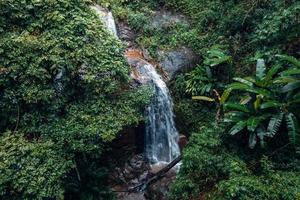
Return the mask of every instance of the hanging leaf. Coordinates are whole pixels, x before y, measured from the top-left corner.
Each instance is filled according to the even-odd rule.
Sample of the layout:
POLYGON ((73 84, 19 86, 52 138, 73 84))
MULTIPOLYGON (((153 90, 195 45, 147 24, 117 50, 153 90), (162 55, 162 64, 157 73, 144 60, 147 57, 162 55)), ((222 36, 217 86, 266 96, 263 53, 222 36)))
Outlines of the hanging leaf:
POLYGON ((240 100, 240 104, 244 105, 248 103, 252 100, 252 97, 248 95, 241 98, 243 99, 240 100))
POLYGON ((265 76, 265 74, 266 68, 264 59, 259 59, 257 60, 256 69, 256 77, 258 80, 262 80, 265 76))
POLYGON ((247 122, 247 129, 252 132, 256 131, 255 130, 258 126, 262 120, 260 117, 252 117, 248 119, 247 122))
POLYGON ((245 112, 247 113, 251 111, 244 105, 243 105, 236 103, 225 103, 224 105, 226 109, 233 110, 235 110, 245 112))
POLYGON ((278 57, 285 61, 287 61, 297 67, 300 68, 300 61, 294 57, 293 56, 285 55, 276 55, 276 57, 278 57))
POLYGON ((264 79, 263 80, 263 86, 267 86, 272 80, 274 75, 276 75, 281 67, 280 65, 275 65, 277 66, 273 66, 267 73, 264 79))
POLYGON ((228 98, 232 90, 230 89, 228 89, 224 91, 221 97, 220 102, 222 104, 224 104, 228 98))
POLYGON ((292 91, 296 89, 300 88, 300 81, 296 81, 298 82, 290 83, 288 84, 283 87, 281 91, 282 92, 284 93, 292 91))
POLYGON ((200 100, 212 102, 216 101, 212 98, 204 96, 193 96, 192 99, 195 100, 200 100))
POLYGON ((281 113, 272 117, 268 125, 267 132, 267 136, 272 137, 277 133, 281 125, 283 118, 284 115, 281 111, 281 113))
POLYGON ((254 103, 254 109, 256 110, 260 107, 262 100, 263 96, 262 95, 258 95, 257 94, 256 99, 254 103))
POLYGON ((264 127, 262 126, 261 126, 257 128, 257 135, 260 141, 260 144, 263 149, 265 147, 265 143, 264 139, 266 134, 266 131, 264 127))
POLYGON ((249 140, 249 148, 253 149, 256 145, 257 141, 257 137, 255 133, 251 132, 253 133, 250 133, 249 140))
POLYGON ((245 84, 251 87, 253 86, 253 83, 245 79, 236 77, 232 79, 234 80, 241 83, 245 84))
POLYGON ((239 132, 245 128, 247 123, 245 122, 247 121, 241 121, 239 122, 232 127, 229 131, 230 136, 231 135, 234 135, 239 132))
POLYGON ((290 142, 295 146, 296 146, 300 144, 300 130, 299 125, 297 119, 293 113, 288 113, 285 118, 286 120, 290 142))
POLYGON ((279 108, 283 105, 282 104, 276 101, 269 101, 264 103, 263 102, 260 106, 260 109, 277 108, 279 108))

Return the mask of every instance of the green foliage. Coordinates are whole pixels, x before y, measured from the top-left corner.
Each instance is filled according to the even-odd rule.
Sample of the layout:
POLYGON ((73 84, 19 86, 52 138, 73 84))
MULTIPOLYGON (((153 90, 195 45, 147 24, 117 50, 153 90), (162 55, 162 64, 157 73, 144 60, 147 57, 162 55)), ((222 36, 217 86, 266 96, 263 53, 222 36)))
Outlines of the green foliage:
MULTIPOLYGON (((131 126, 142 120, 142 108, 148 102, 149 92, 147 88, 133 89, 130 85, 130 69, 123 56, 123 48, 120 41, 115 38, 106 30, 96 14, 90 7, 91 1, 87 0, 35 1, 17 1, 5 0, 0 2, 0 108, 1 112, 0 133, 7 132, 7 136, 1 138, 1 153, 7 161, 1 167, 1 195, 11 195, 18 199, 64 198, 66 186, 74 184, 77 176, 73 165, 69 165, 69 159, 75 158, 78 163, 83 162, 83 157, 91 157, 90 164, 94 164, 93 170, 100 174, 98 182, 89 181, 89 186, 98 188, 97 192, 93 191, 92 195, 96 199, 101 199, 107 188, 102 185, 105 177, 101 171, 107 165, 100 162, 102 153, 107 149, 107 143, 115 139, 124 126, 131 126), (19 174, 10 165, 24 165, 19 174), (27 187, 25 180, 32 180, 27 187), (92 159, 96 154, 98 159, 92 159), (11 152, 6 150, 12 148, 11 152)), ((84 174, 82 179, 93 180, 90 176, 98 177, 83 167, 78 169, 80 174, 84 174)), ((90 197, 91 188, 86 188, 80 183, 77 190, 90 197)), ((106 5, 114 1, 102 1, 106 5)))
POLYGON ((8 132, 0 137, 0 191, 1 199, 44 199, 49 198, 64 199, 64 181, 68 173, 73 167, 72 157, 64 152, 56 145, 50 141, 27 141, 21 135, 8 132))
POLYGON ((234 135, 246 129, 249 133, 249 147, 254 148, 258 137, 262 145, 266 144, 264 143, 265 137, 274 137, 279 130, 285 117, 287 129, 291 143, 297 147, 300 145, 300 135, 298 121, 295 112, 299 106, 298 102, 293 100, 297 97, 293 96, 298 93, 298 89, 297 85, 299 72, 296 70, 298 66, 294 66, 298 60, 292 57, 280 56, 290 61, 293 67, 279 72, 283 67, 277 65, 270 68, 268 72, 266 72, 266 67, 263 60, 258 60, 255 77, 239 78, 235 78, 236 83, 230 84, 227 89, 228 91, 237 90, 241 91, 240 95, 247 97, 247 101, 243 101, 225 104, 225 109, 229 110, 226 120, 228 122, 234 122, 235 125, 229 130, 229 134, 234 135), (291 81, 285 82, 286 78, 291 81), (290 75, 292 69, 294 74, 290 75))
MULTIPOLYGON (((246 155, 238 150, 237 146, 229 144, 230 140, 224 137, 225 130, 218 125, 214 124, 207 124, 191 136, 189 143, 183 154, 183 162, 177 179, 171 188, 170 199, 181 199, 186 200, 195 198, 216 199, 283 199, 297 199, 299 196, 299 176, 300 171, 295 167, 290 167, 283 170, 275 169, 274 164, 267 156, 260 157, 247 151, 246 155), (252 159, 256 159, 254 162, 252 159)), ((297 163, 297 157, 295 160, 285 161, 285 163, 291 166, 293 162, 297 163)))
POLYGON ((218 90, 222 90, 223 88, 222 82, 226 82, 230 78, 231 68, 230 63, 231 65, 231 57, 227 55, 225 50, 223 50, 221 46, 214 46, 210 48, 210 49, 204 57, 204 60, 202 65, 199 64, 197 67, 190 72, 186 73, 183 78, 185 80, 176 80, 183 77, 175 77, 175 83, 178 81, 178 85, 183 85, 186 94, 193 95, 211 95, 213 90, 213 89, 218 90), (180 81, 184 81, 181 84, 180 81))

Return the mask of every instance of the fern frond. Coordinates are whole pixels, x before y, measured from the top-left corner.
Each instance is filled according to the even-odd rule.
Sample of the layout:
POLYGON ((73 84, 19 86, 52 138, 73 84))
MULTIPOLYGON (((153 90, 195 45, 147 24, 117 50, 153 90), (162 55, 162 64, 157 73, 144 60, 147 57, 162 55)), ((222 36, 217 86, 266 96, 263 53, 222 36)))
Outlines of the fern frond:
POLYGON ((290 142, 295 146, 296 146, 300 145, 300 131, 298 122, 296 116, 292 113, 288 113, 285 118, 286 120, 288 131, 290 142))
POLYGON ((282 113, 279 114, 274 116, 273 116, 270 121, 268 125, 267 132, 267 136, 272 137, 277 133, 281 125, 283 118, 284 114, 282 113))

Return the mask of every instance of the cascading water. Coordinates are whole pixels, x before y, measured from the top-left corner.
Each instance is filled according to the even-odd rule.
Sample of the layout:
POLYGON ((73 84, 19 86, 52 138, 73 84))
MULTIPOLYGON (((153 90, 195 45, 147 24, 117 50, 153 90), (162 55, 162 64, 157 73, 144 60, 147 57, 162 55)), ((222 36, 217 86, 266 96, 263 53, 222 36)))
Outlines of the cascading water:
POLYGON ((110 30, 115 37, 119 37, 117 35, 117 31, 115 22, 114 18, 112 14, 113 13, 104 9, 98 5, 91 6, 92 10, 93 8, 99 16, 102 21, 107 28, 109 30, 110 30))
MULTIPOLYGON (((146 117, 147 117, 145 141, 145 153, 147 158, 151 164, 169 163, 180 155, 180 151, 178 143, 178 133, 174 123, 173 104, 168 88, 162 78, 151 64, 144 60, 141 54, 137 53, 137 50, 128 50, 132 53, 127 53, 126 56, 130 65, 135 66, 139 74, 138 78, 140 82, 149 84, 152 88, 154 92, 154 95, 150 104, 146 109, 146 117)), ((112 13, 102 8, 98 5, 92 6, 92 8, 99 14, 101 19, 109 30, 111 31, 113 35, 117 37, 117 32, 115 22, 112 13)))
POLYGON ((147 157, 152 164, 155 164, 164 162, 169 163, 180 155, 180 152, 178 144, 178 133, 174 122, 173 105, 172 100, 167 87, 161 76, 157 73, 154 67, 150 64, 143 64, 145 65, 139 66, 138 70, 143 77, 146 77, 147 81, 154 90, 154 95, 150 104, 146 109, 146 113, 147 121, 146 125, 145 146, 145 152, 147 157))

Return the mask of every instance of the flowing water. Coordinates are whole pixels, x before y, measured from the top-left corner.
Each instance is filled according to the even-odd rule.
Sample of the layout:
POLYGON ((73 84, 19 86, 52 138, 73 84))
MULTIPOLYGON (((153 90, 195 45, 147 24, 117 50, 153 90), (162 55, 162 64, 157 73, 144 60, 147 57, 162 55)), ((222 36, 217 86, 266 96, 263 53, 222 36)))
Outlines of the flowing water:
POLYGON ((107 29, 111 31, 111 32, 115 37, 119 37, 117 35, 117 31, 115 21, 113 16, 111 12, 103 8, 98 5, 91 6, 92 10, 93 8, 99 16, 101 20, 107 28, 107 29))
MULTIPOLYGON (((146 109, 146 118, 147 118, 145 134, 145 153, 147 158, 151 164, 169 163, 180 155, 180 150, 178 144, 178 133, 176 129, 174 121, 173 106, 172 100, 167 86, 162 77, 158 74, 153 65, 146 61, 144 59, 141 53, 137 50, 128 50, 125 56, 126 56, 129 62, 136 70, 135 78, 140 82, 145 84, 149 84, 153 90, 154 94, 150 104, 146 109)), ((101 8, 99 5, 91 7, 100 15, 101 19, 110 31, 117 37, 116 25, 112 13, 101 8)))
POLYGON ((150 104, 146 109, 146 114, 147 120, 146 125, 145 146, 145 150, 146 156, 152 164, 155 164, 163 162, 170 162, 179 156, 180 152, 178 144, 178 133, 176 129, 174 121, 173 106, 172 100, 167 87, 161 76, 157 73, 154 67, 150 64, 146 64, 139 67, 138 71, 139 71, 141 75, 148 78, 148 82, 154 91, 154 95, 150 104))

